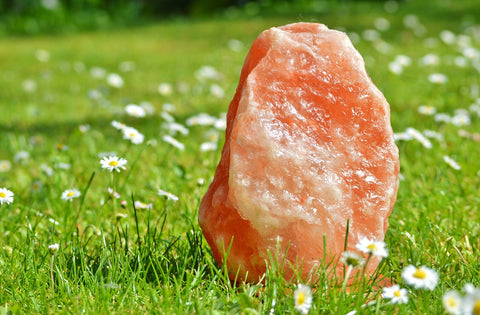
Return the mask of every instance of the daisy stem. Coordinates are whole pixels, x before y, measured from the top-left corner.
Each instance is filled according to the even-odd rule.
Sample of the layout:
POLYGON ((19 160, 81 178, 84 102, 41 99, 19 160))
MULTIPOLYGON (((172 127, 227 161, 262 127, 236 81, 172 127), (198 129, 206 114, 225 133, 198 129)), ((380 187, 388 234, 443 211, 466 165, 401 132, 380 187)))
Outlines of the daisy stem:
POLYGON ((345 294, 346 290, 347 283, 351 273, 353 269, 353 267, 352 265, 348 265, 345 275, 344 281, 342 287, 342 293, 345 294))
POLYGON ((51 255, 50 271, 51 283, 51 287, 53 293, 54 291, 54 277, 53 273, 54 263, 54 255, 51 255))
POLYGON ((367 257, 365 261, 364 265, 362 269, 362 275, 361 273, 362 278, 362 282, 363 282, 367 266, 372 256, 372 253, 370 252, 367 257))
MULTIPOLYGON (((115 194, 116 190, 116 176, 115 172, 112 172, 112 184, 113 194, 115 194)), ((113 214, 115 215, 117 213, 116 208, 116 198, 114 197, 112 198, 113 208, 113 214)))

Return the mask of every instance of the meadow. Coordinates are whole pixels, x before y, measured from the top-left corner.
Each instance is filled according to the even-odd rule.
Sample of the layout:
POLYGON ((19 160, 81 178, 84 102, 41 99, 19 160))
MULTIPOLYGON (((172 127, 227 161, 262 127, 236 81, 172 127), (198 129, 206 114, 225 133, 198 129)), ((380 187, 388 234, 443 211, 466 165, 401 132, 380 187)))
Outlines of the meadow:
POLYGON ((340 280, 326 276, 313 286, 310 314, 480 314, 480 215, 480 149, 480 9, 475 0, 435 2, 326 2, 325 6, 266 13, 255 8, 210 19, 174 19, 143 26, 58 35, 0 36, 0 215, 0 313, 173 314, 298 314, 297 282, 287 283, 271 265, 262 283, 231 283, 224 268, 216 263, 197 223, 198 205, 214 175, 224 141, 225 115, 237 84, 242 64, 252 41, 266 28, 300 21, 317 22, 346 32, 365 60, 368 73, 390 103, 391 121, 400 155, 400 186, 385 240, 388 256, 383 258, 378 273, 406 290, 402 299, 394 299, 383 291, 384 282, 354 285, 347 290, 340 280), (408 265, 429 267, 439 278, 431 288, 413 287, 401 274, 408 265), (120 158, 112 164, 111 156, 120 158))

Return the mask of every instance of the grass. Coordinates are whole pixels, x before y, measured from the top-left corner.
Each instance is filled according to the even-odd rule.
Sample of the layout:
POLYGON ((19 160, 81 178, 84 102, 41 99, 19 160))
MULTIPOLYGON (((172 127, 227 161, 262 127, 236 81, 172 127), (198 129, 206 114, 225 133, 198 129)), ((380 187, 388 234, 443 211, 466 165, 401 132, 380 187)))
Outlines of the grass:
POLYGON ((263 29, 301 20, 320 22, 349 32, 366 61, 369 74, 390 102, 392 129, 401 136, 409 128, 435 131, 440 140, 432 138, 430 150, 417 140, 399 140, 402 180, 386 237, 389 256, 384 260, 378 272, 407 288, 400 275, 406 264, 425 265, 437 271, 441 279, 433 292, 410 288, 408 304, 394 305, 380 297, 381 288, 358 285, 344 292, 327 271, 320 270, 311 313, 344 314, 355 309, 360 313, 445 314, 441 300, 444 293, 451 289, 461 290, 466 283, 480 286, 478 251, 480 247, 478 137, 479 127, 480 41, 477 24, 479 9, 474 1, 437 1, 435 6, 411 2, 401 2, 397 11, 388 13, 381 2, 354 2, 330 4, 317 15, 301 12, 250 19, 180 20, 124 30, 91 32, 66 36, 0 37, 0 87, 0 159, 12 163, 11 169, 0 173, 0 185, 14 192, 14 203, 0 205, 0 312, 25 313, 121 313, 200 314, 223 313, 265 314, 275 305, 275 314, 295 313, 293 293, 296 283, 285 283, 274 264, 269 268, 263 284, 234 284, 229 281, 225 268, 216 264, 197 224, 199 202, 214 174, 223 140, 222 130, 207 126, 188 126, 189 135, 174 135, 186 146, 183 151, 161 140, 169 131, 165 124, 165 102, 176 106, 170 113, 178 123, 185 125, 188 118, 204 113, 221 118, 235 90, 240 69, 251 42, 263 29), (437 112, 455 116, 462 108, 471 121, 463 126, 438 121, 417 111, 421 105, 432 105, 437 112), (112 152, 128 160, 127 170, 114 174, 101 169, 99 153, 112 152), (113 119, 136 128, 145 135, 145 141, 138 145, 132 144, 110 125, 113 119), (151 102, 154 113, 144 118, 132 118, 123 113, 125 104, 151 102), (108 73, 119 73, 124 80, 124 87, 113 88, 103 79, 94 79, 89 70, 99 66, 108 73), (374 22, 379 16, 389 20, 390 28, 379 32, 382 42, 365 40, 365 30, 374 29, 374 22), (222 73, 221 80, 198 80, 194 73, 204 65, 211 65, 222 73), (400 55, 408 56, 412 64, 404 66, 401 74, 393 74, 387 66, 400 55), (476 57, 460 59, 462 37, 471 39, 467 46, 476 48, 476 57), (419 26, 406 27, 403 20, 410 14, 416 15, 426 30, 416 35, 419 26), (68 203, 61 199, 63 191, 77 187, 82 196, 68 203), (447 45, 439 38, 442 30, 450 30, 457 35, 457 43, 447 45), (200 144, 218 136, 218 150, 200 152, 200 144), (432 84, 427 77, 433 73, 444 73, 449 80, 444 84, 432 84), (439 56, 438 64, 423 66, 418 62, 429 53, 439 56), (173 85, 172 95, 161 95, 156 88, 163 82, 173 85), (209 91, 212 83, 224 89, 225 97, 214 97, 209 91), (170 192, 179 197, 177 202, 157 195, 158 188, 170 192), (239 39, 245 45, 234 51, 227 47, 230 39, 239 39), (118 67, 124 61, 134 61, 133 71, 121 72, 118 67), (458 171, 443 161, 445 155, 453 158, 461 167, 458 171), (121 199, 112 199, 106 189, 115 185, 121 199), (133 200, 152 205, 152 210, 134 206, 133 200), (103 95, 96 99, 87 97, 93 89, 103 95), (59 251, 52 254, 48 246, 59 243, 59 251), (47 50, 50 56, 43 63, 40 50, 47 50), (189 86, 188 91, 180 93, 178 86, 189 86), (28 152, 29 158, 20 158, 18 152, 28 152))

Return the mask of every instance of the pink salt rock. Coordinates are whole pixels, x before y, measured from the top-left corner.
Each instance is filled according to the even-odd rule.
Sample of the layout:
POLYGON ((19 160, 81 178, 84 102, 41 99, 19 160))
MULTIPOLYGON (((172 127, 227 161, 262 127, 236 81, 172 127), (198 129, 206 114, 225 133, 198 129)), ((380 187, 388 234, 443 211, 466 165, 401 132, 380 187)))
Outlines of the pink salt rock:
MULTIPOLYGON (((389 104, 367 75, 362 57, 355 49, 345 33, 328 29, 325 25, 310 23, 297 23, 265 30, 254 42, 244 64, 236 93, 230 105, 227 117, 226 140, 215 176, 200 204, 199 223, 218 263, 226 262, 231 278, 248 281, 258 281, 264 275, 269 257, 276 257, 281 262, 286 259, 284 274, 288 280, 297 272, 304 280, 324 259, 337 261, 344 249, 346 229, 349 221, 348 250, 354 250, 361 236, 383 241, 388 224, 388 219, 395 201, 398 187, 399 160, 391 126, 389 104), (325 235, 326 249, 323 241, 325 235)), ((367 271, 373 272, 379 262, 372 260, 367 271)))

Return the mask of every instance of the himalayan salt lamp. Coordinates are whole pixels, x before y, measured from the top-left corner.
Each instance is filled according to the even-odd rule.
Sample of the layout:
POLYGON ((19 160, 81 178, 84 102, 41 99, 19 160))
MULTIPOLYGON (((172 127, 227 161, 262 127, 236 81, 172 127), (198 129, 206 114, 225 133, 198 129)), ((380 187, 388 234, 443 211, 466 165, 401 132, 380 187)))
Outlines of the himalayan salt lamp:
MULTIPOLYGON (((344 250, 347 222, 349 222, 348 250, 355 250, 356 243, 363 237, 383 241, 398 188, 399 159, 390 122, 389 104, 368 76, 361 55, 356 51, 346 34, 316 23, 296 23, 265 30, 254 42, 243 66, 238 87, 227 114, 226 140, 214 178, 200 204, 199 223, 218 263, 226 262, 231 278, 246 281, 258 281, 264 275, 269 257, 277 257, 278 261, 285 262, 284 275, 288 280, 297 274, 304 280, 320 264, 338 259, 344 250)), ((372 272, 378 266, 378 261, 371 261, 366 272, 372 272)))

